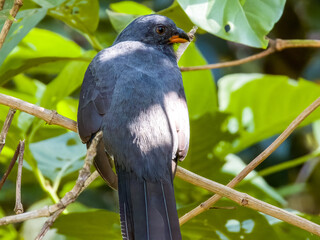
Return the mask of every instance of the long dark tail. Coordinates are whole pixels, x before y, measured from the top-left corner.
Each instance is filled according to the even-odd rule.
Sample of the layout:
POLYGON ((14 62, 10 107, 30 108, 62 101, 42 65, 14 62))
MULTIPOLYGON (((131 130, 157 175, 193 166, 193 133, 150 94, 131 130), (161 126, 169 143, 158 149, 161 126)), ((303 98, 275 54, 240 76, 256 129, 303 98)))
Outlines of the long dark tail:
POLYGON ((166 182, 151 182, 139 179, 133 174, 118 169, 118 185, 120 209, 121 226, 122 234, 124 240, 181 240, 181 236, 173 188, 172 181, 166 182))

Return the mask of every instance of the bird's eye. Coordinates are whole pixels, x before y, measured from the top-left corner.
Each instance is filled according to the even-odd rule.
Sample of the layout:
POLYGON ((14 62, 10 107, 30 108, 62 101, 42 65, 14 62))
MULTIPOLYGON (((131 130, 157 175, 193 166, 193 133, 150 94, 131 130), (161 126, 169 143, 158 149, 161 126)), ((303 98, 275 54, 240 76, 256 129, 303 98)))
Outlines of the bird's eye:
POLYGON ((158 25, 160 26, 157 26, 155 30, 156 30, 156 32, 160 35, 164 34, 166 30, 166 27, 162 25, 158 25))

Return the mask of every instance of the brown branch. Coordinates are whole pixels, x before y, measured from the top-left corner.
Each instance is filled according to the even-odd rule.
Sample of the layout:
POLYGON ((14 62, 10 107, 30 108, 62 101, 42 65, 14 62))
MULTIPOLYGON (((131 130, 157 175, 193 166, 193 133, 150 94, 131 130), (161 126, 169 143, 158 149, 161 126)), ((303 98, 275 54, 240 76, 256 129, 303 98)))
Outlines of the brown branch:
MULTIPOLYGON (((13 22, 14 21, 10 18, 8 18, 5 22, 1 31, 0 36, 0 49, 2 48, 3 44, 8 33, 13 22)), ((19 10, 23 5, 23 0, 15 0, 12 9, 10 10, 10 14, 13 19, 15 18, 19 10)))
POLYGON ((21 199, 21 182, 22 174, 23 160, 25 144, 25 142, 24 140, 19 142, 19 149, 18 168, 16 185, 16 201, 14 211, 17 213, 15 214, 20 214, 24 211, 21 199))
POLYGON ((57 125, 63 127, 72 131, 77 132, 77 123, 65 117, 60 115, 55 111, 46 109, 13 97, 3 94, 0 93, 0 104, 8 106, 12 108, 18 109, 36 117, 42 119, 48 123, 49 124, 57 125))
POLYGON ((190 43, 194 40, 195 34, 198 28, 199 27, 195 26, 188 32, 188 34, 190 41, 185 43, 181 43, 178 49, 177 48, 176 55, 177 61, 178 63, 180 59, 183 54, 188 47, 190 43))
MULTIPOLYGON (((253 160, 233 179, 226 186, 233 188, 241 181, 252 171, 260 164, 273 152, 278 148, 299 125, 304 119, 312 113, 315 109, 319 107, 320 103, 320 97, 311 104, 300 114, 296 117, 279 137, 267 148, 253 160)), ((207 210, 222 197, 216 194, 180 218, 180 225, 181 225, 203 212, 207 210)))
POLYGON ((234 66, 239 65, 265 57, 273 53, 281 51, 285 49, 292 48, 298 48, 315 47, 319 48, 320 46, 320 40, 286 40, 278 39, 274 40, 270 39, 270 43, 268 49, 265 50, 259 53, 242 59, 225 62, 221 63, 204 65, 200 66, 182 67, 180 67, 181 72, 192 71, 205 70, 221 68, 234 66))
POLYGON ((48 231, 51 227, 60 214, 64 211, 64 208, 60 208, 62 209, 59 209, 50 216, 50 217, 45 223, 39 233, 35 239, 35 240, 39 240, 43 239, 43 238, 48 231))
POLYGON ((13 157, 11 161, 7 170, 4 175, 1 179, 0 184, 0 191, 2 187, 10 173, 18 157, 20 149, 20 142, 17 147, 13 157))
POLYGON ((5 0, 0 0, 0 11, 2 11, 4 6, 5 0))
MULTIPOLYGON (((269 215, 275 217, 306 230, 311 232, 320 236, 320 226, 314 223, 290 213, 284 210, 263 202, 248 195, 235 190, 199 176, 180 167, 178 167, 177 176, 186 181, 191 182, 198 186, 217 193, 222 196, 226 197, 244 206, 260 211, 269 215)), ((76 199, 68 197, 68 193, 59 203, 51 206, 47 206, 41 209, 13 216, 8 216, 0 219, 0 226, 11 223, 15 223, 34 218, 45 217, 51 216, 54 213, 60 209, 65 208, 66 204, 76 199)), ((62 117, 57 119, 64 119, 57 125, 64 127, 70 126, 73 121, 62 117), (67 120, 71 123, 66 123, 67 120)), ((24 111, 24 105, 28 105, 29 109, 31 104, 20 100, 19 110, 24 111)), ((41 114, 33 112, 37 116, 41 114)), ((0 93, 0 104, 2 97, 0 93)), ((80 193, 83 189, 83 186, 80 190, 80 193)), ((314 108, 317 106, 312 104, 314 108)), ((43 112, 46 109, 42 109, 43 112)), ((52 112, 47 110, 46 112, 52 112)), ((96 174, 96 172, 91 175, 96 174)), ((34 109, 40 108, 38 107, 34 109)))
MULTIPOLYGON (((82 169, 79 172, 78 178, 75 185, 72 190, 67 193, 58 203, 48 206, 46 206, 40 209, 16 215, 7 216, 0 219, 0 226, 24 221, 31 219, 43 217, 49 217, 56 213, 59 215, 68 205, 74 202, 86 186, 87 186, 94 180, 97 175, 96 171, 90 175, 90 168, 92 164, 94 158, 96 154, 96 147, 98 143, 102 137, 102 132, 98 132, 92 142, 87 152, 84 165, 82 169)), ((54 218, 52 218, 49 222, 44 225, 41 233, 44 233, 46 228, 52 226, 48 223, 54 218)))
POLYGON ((5 121, 1 132, 0 135, 0 154, 5 144, 5 140, 9 129, 15 113, 17 111, 14 109, 10 108, 5 121))
POLYGON ((185 181, 197 186, 205 189, 209 191, 217 193, 232 200, 242 206, 250 208, 261 212, 277 218, 307 231, 316 235, 320 237, 320 226, 308 220, 288 212, 282 209, 254 198, 245 193, 239 192, 233 189, 200 176, 178 166, 176 176, 180 178, 185 181))

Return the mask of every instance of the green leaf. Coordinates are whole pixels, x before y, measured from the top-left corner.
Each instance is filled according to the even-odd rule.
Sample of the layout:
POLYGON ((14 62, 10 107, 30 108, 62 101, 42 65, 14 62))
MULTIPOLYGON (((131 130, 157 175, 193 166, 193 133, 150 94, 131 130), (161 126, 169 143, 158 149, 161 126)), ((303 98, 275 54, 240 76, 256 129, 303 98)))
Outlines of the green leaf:
POLYGON ((154 11, 144 5, 140 4, 136 2, 130 1, 122 1, 120 2, 110 4, 110 8, 115 12, 133 15, 146 15, 154 13, 152 12, 154 11))
MULTIPOLYGON (((200 116, 208 112, 213 112, 217 110, 217 99, 215 85, 211 72, 208 70, 204 71, 192 72, 183 72, 182 75, 188 104, 189 114, 191 118, 195 118, 200 116)), ((192 42, 182 56, 179 62, 179 66, 189 66, 203 65, 207 64, 200 52, 196 47, 192 42)))
POLYGON ((58 6, 65 2, 67 0, 31 0, 36 3, 42 7, 47 8, 53 8, 58 6))
POLYGON ((49 15, 58 19, 64 22, 70 26, 74 28, 83 33, 91 35, 95 32, 98 26, 99 20, 99 0, 68 0, 54 9, 50 9, 48 13, 49 15))
MULTIPOLYGON (((220 110, 233 116, 229 121, 228 128, 240 134, 240 138, 234 142, 232 148, 227 150, 229 152, 238 152, 255 143, 281 132, 310 104, 320 96, 320 88, 317 84, 301 79, 297 81, 290 79, 286 76, 276 76, 260 74, 233 74, 223 77, 218 81, 219 93, 219 100, 220 110)), ((320 117, 320 110, 318 109, 302 122, 301 126, 307 125, 320 117)))
POLYGON ((57 107, 57 112, 62 115, 75 121, 77 121, 77 114, 79 101, 71 98, 67 98, 58 102, 57 107))
POLYGON ((183 239, 190 240, 215 239, 227 240, 232 239, 253 239, 266 240, 270 239, 279 240, 275 231, 265 218, 261 214, 254 210, 239 206, 227 200, 220 200, 217 206, 220 207, 236 207, 233 209, 213 209, 205 212, 189 221, 181 227, 182 235, 183 239))
MULTIPOLYGON (((68 96, 74 91, 81 86, 84 76, 86 70, 90 62, 82 62, 74 61, 69 63, 68 63, 58 76, 54 80, 49 83, 42 99, 41 98, 40 106, 47 108, 55 108, 55 105, 61 100, 68 96)), ((89 51, 82 56, 92 58, 96 55, 96 51, 89 51)))
POLYGON ((33 156, 36 160, 39 168, 44 175, 53 181, 57 181, 63 177, 73 172, 78 170, 82 167, 83 163, 83 159, 86 153, 86 148, 84 144, 83 145, 77 133, 70 132, 59 136, 41 141, 40 142, 32 143, 29 146, 31 152, 33 156))
POLYGON ((135 2, 129 1, 124 1, 116 3, 110 4, 110 9, 113 11, 111 11, 107 9, 106 11, 109 17, 111 23, 114 29, 119 33, 132 21, 139 16, 151 14, 153 13, 153 11, 147 7, 141 4, 135 2))
POLYGON ((175 0, 172 5, 165 9, 158 12, 156 13, 168 17, 173 20, 178 27, 186 31, 186 32, 190 30, 191 30, 194 25, 191 21, 187 14, 186 14, 176 0, 175 0))
POLYGON ((241 1, 229 0, 204 0, 200 2, 191 0, 178 0, 178 2, 192 21, 192 22, 208 32, 227 40, 233 41, 248 45, 253 47, 266 48, 268 43, 265 37, 273 27, 276 22, 278 21, 282 14, 285 2, 285 0, 245 0, 241 1))
POLYGON ((60 35, 50 31, 42 29, 34 28, 27 35, 7 58, 0 68, 0 84, 3 84, 16 75, 26 71, 38 74, 55 74, 60 72, 65 65, 65 61, 74 60, 83 60, 88 61, 91 59, 84 59, 81 57, 82 53, 82 49, 74 42, 61 36, 60 35), (48 47, 48 42, 50 42, 50 47, 48 47))
MULTIPOLYGON (((1 225, 0 232, 0 239, 5 240, 14 240, 18 239, 18 233, 17 231, 11 223, 10 225, 2 226, 1 225)), ((0 210, 0 218, 5 217, 5 214, 1 207, 0 210)))
POLYGON ((93 240, 91 239, 100 240, 111 239, 116 240, 121 238, 119 214, 103 210, 97 210, 93 211, 74 213, 66 214, 59 217, 54 223, 53 228, 56 228, 58 233, 62 234, 69 237, 73 237, 79 240, 93 240))
POLYGON ((114 29, 115 29, 117 33, 119 33, 132 21, 140 15, 135 15, 120 13, 114 12, 107 9, 106 12, 114 29))
MULTIPOLYGON (((7 56, 22 39, 26 36, 29 31, 33 28, 43 19, 46 14, 47 10, 43 8, 44 9, 30 9, 22 11, 19 11, 16 17, 17 21, 13 23, 11 27, 4 43, 1 49, 0 50, 0 66, 1 66, 7 56)), ((0 20, 0 27, 1 29, 5 20, 0 20)))

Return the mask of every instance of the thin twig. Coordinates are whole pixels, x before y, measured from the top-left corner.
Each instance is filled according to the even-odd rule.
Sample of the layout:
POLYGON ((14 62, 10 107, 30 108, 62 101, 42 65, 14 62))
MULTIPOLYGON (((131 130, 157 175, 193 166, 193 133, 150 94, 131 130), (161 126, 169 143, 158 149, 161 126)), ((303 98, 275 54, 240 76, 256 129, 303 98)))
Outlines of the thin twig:
MULTIPOLYGON (((1 31, 0 36, 0 49, 2 48, 3 44, 8 33, 13 22, 14 21, 10 18, 8 18, 5 22, 1 31)), ((19 10, 23 5, 23 0, 15 0, 12 9, 10 10, 10 14, 13 19, 15 18, 19 10)))
POLYGON ((43 238, 48 231, 51 227, 59 215, 63 212, 65 208, 60 208, 62 209, 59 209, 49 217, 49 218, 45 223, 39 233, 35 239, 35 240, 39 240, 43 239, 43 238))
POLYGON ((52 225, 56 219, 64 210, 68 205, 76 200, 82 191, 82 190, 85 185, 86 180, 89 179, 91 172, 90 173, 90 168, 92 164, 97 151, 97 146, 102 137, 102 132, 100 131, 95 137, 92 142, 92 143, 87 151, 87 155, 86 156, 84 165, 82 169, 80 170, 78 178, 75 185, 72 190, 65 195, 60 201, 61 204, 62 202, 62 207, 55 212, 53 214, 45 223, 42 228, 40 232, 36 238, 36 240, 41 240, 45 235, 52 225))
MULTIPOLYGON (((283 142, 299 125, 304 119, 312 113, 315 109, 319 107, 320 103, 320 97, 311 104, 300 114, 296 117, 279 137, 267 148, 261 153, 244 168, 234 179, 227 184, 227 186, 233 188, 261 163, 273 152, 280 146, 283 142)), ((216 194, 180 218, 180 225, 181 225, 203 212, 207 210, 222 197, 216 194)))
POLYGON ((17 147, 13 157, 11 161, 7 170, 4 175, 1 179, 0 184, 0 191, 2 187, 10 173, 18 157, 20 149, 20 142, 17 147))
POLYGON ((192 71, 205 70, 221 68, 234 66, 239 65, 265 57, 273 53, 281 51, 288 48, 298 48, 315 47, 319 48, 320 46, 320 40, 288 40, 278 39, 274 40, 270 39, 270 43, 269 48, 259 53, 242 59, 225 62, 221 63, 204 65, 200 66, 183 67, 179 67, 182 72, 188 71, 192 71))
POLYGON ((17 111, 14 109, 10 108, 5 121, 1 132, 0 135, 0 154, 5 144, 6 137, 12 121, 15 113, 17 111))
POLYGON ((5 1, 6 0, 0 0, 0 11, 3 10, 4 5, 5 1))
POLYGON ((190 41, 189 41, 185 43, 181 43, 178 49, 177 48, 176 55, 177 61, 178 63, 180 59, 184 52, 188 47, 190 43, 194 40, 195 34, 198 28, 199 27, 195 26, 188 32, 188 34, 190 41))
POLYGON ((256 210, 274 217, 298 227, 316 235, 320 237, 320 226, 308 220, 301 217, 288 212, 282 209, 254 198, 245 193, 239 192, 233 189, 200 176, 178 166, 176 176, 187 182, 212 192, 218 193, 220 195, 228 198, 232 200, 242 206, 250 208, 256 210))
POLYGON ((19 149, 18 168, 16 185, 16 201, 14 210, 16 214, 20 214, 24 212, 23 203, 22 205, 21 196, 21 184, 22 174, 23 160, 25 144, 25 142, 24 140, 19 142, 19 149))

